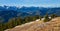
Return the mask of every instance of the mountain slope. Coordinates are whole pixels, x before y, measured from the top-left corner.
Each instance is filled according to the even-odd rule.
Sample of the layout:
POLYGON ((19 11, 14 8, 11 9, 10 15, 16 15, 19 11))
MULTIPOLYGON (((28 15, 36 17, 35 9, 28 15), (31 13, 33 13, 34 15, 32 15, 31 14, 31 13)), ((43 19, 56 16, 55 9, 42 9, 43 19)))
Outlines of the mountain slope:
POLYGON ((60 16, 60 7, 51 8, 39 7, 25 7, 25 6, 20 8, 15 6, 0 6, 0 18, 1 16, 0 20, 2 24, 2 22, 7 22, 8 20, 17 16, 18 17, 22 17, 23 18, 29 16, 33 16, 38 15, 42 16, 46 15, 47 11, 49 15, 53 14, 57 14, 55 15, 60 16), (1 18, 2 18, 3 19, 1 19, 1 18))
POLYGON ((5 30, 6 31, 60 31, 60 17, 56 18, 55 18, 48 22, 39 21, 35 21, 28 23, 21 25, 15 27, 11 29, 5 30))
POLYGON ((10 10, 10 11, 0 11, 0 21, 2 21, 2 22, 0 22, 1 24, 2 22, 7 22, 10 19, 17 16, 17 12, 16 11, 10 10), (3 21, 2 20, 3 20, 3 21))

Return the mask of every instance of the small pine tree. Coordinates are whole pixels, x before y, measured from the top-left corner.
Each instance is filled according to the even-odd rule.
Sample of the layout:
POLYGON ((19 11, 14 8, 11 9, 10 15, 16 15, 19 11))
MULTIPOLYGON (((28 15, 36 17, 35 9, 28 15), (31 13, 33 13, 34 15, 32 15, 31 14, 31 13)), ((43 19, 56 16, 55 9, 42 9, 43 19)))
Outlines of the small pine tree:
POLYGON ((43 16, 39 16, 40 21, 42 17, 43 16))
POLYGON ((44 21, 45 22, 46 22, 50 21, 48 17, 48 14, 46 14, 44 18, 45 18, 44 21))
POLYGON ((58 16, 56 14, 52 14, 51 17, 52 18, 54 18, 58 16))
POLYGON ((17 25, 16 20, 15 22, 16 18, 11 18, 10 20, 9 18, 8 24, 7 22, 8 28, 12 28, 17 25))
POLYGON ((1 24, 0 22, 0 31, 4 31, 3 28, 4 30, 3 26, 2 22, 1 24))
POLYGON ((21 25, 21 18, 19 16, 16 21, 17 25, 21 25))
POLYGON ((25 23, 29 22, 29 17, 26 17, 25 19, 25 23))

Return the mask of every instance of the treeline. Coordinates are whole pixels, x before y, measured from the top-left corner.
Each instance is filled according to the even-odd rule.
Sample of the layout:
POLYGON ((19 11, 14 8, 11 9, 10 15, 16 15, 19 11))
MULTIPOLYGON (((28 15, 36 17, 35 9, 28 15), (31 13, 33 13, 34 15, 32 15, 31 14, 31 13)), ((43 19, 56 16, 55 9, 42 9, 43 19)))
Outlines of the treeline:
POLYGON ((28 16, 24 18, 17 17, 9 19, 10 20, 6 23, 0 23, 0 31, 4 31, 5 29, 9 29, 14 27, 18 25, 20 25, 26 23, 33 21, 37 20, 35 19, 39 19, 42 20, 40 19, 45 18, 44 21, 45 22, 49 21, 53 18, 58 17, 54 14, 53 13, 50 17, 53 17, 51 19, 47 18, 49 17, 48 14, 47 14, 43 17, 38 15, 34 16, 28 16))
POLYGON ((5 29, 9 29, 14 27, 18 25, 20 25, 26 23, 33 21, 35 21, 37 19, 41 19, 41 16, 35 15, 37 16, 28 16, 24 18, 17 17, 9 19, 10 20, 6 23, 0 23, 0 31, 4 31, 5 29))
POLYGON ((53 14, 50 15, 50 17, 47 13, 44 17, 44 19, 45 17, 44 22, 47 22, 54 18, 59 17, 57 15, 53 14))

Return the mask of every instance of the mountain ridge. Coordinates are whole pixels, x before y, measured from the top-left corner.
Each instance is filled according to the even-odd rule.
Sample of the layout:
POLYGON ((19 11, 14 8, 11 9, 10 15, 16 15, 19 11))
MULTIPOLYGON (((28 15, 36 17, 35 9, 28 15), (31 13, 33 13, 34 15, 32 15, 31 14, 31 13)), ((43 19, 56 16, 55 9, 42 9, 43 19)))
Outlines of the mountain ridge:
POLYGON ((19 17, 19 16, 25 18, 23 17, 29 16, 33 16, 37 15, 42 16, 46 15, 46 13, 50 14, 48 15, 55 14, 59 16, 60 16, 60 7, 54 8, 50 8, 38 7, 23 7, 19 8, 15 6, 3 6, 5 7, 0 6, 0 17, 2 17, 5 21, 9 19, 7 18, 19 17), (6 20, 4 17, 6 17, 7 16, 6 20), (3 17, 3 15, 4 15, 4 16, 3 17))

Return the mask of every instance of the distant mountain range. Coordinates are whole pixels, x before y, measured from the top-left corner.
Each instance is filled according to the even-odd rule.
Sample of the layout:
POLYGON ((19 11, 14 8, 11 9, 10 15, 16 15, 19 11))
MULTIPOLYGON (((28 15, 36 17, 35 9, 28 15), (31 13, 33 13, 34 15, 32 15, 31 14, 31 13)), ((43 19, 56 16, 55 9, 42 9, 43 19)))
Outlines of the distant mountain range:
POLYGON ((47 13, 50 15, 50 14, 54 14, 54 13, 59 16, 60 16, 60 7, 51 8, 39 7, 23 7, 25 6, 21 7, 11 6, 0 6, 0 22, 4 22, 8 21, 8 19, 15 17, 22 16, 20 17, 32 16, 38 15, 43 16, 47 13))

